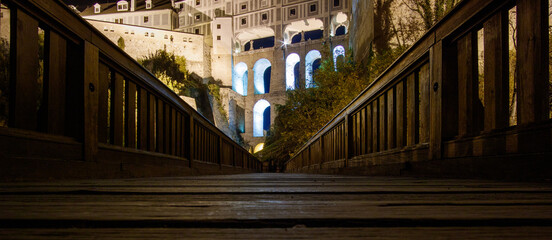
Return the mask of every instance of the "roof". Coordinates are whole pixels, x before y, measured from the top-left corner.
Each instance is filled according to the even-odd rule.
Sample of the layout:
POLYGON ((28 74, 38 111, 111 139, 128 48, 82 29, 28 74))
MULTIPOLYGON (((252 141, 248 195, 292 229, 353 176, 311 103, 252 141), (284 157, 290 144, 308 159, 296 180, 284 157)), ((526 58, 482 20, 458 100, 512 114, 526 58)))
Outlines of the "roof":
MULTIPOLYGON (((94 5, 87 7, 81 14, 82 16, 95 15, 115 13, 119 13, 130 12, 130 7, 129 5, 129 10, 125 11, 117 11, 117 1, 113 1, 115 2, 99 4, 101 7, 100 13, 94 13, 94 5)), ((152 0, 153 6, 151 9, 146 9, 146 5, 145 0, 135 0, 136 3, 135 12, 142 11, 148 11, 168 9, 172 9, 171 0, 152 0)), ((132 0, 127 0, 130 5, 131 1, 132 0)))

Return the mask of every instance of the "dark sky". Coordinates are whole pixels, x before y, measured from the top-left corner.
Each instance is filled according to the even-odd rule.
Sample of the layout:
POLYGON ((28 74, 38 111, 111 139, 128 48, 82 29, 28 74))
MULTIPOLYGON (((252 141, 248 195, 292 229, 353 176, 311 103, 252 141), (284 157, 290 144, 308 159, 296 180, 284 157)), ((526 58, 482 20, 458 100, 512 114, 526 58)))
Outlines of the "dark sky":
POLYGON ((94 5, 96 3, 102 3, 113 2, 117 0, 61 0, 68 5, 75 5, 81 11, 85 9, 88 6, 94 5))

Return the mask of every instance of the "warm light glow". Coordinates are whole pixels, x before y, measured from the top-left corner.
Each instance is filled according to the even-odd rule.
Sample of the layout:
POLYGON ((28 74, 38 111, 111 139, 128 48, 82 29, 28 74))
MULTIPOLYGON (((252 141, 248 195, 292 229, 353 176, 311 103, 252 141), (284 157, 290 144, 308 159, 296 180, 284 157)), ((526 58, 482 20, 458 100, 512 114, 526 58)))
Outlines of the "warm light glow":
POLYGON ((260 143, 256 145, 254 149, 254 153, 256 153, 262 150, 263 150, 264 146, 264 143, 260 143))

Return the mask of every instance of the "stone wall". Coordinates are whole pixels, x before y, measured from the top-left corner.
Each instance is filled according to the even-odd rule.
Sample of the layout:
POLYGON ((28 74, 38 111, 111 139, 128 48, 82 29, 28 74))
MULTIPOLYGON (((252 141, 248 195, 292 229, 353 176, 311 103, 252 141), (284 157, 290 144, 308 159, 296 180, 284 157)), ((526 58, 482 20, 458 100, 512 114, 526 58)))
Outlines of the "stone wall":
POLYGON ((205 51, 211 51, 205 48, 204 41, 204 37, 200 35, 150 28, 92 20, 87 21, 99 30, 116 44, 120 37, 124 38, 125 47, 125 51, 132 57, 136 59, 144 57, 163 49, 178 56, 184 56, 187 61, 187 66, 188 71, 196 73, 200 77, 205 78, 210 76, 210 69, 206 69, 204 63, 209 61, 205 55, 205 51))

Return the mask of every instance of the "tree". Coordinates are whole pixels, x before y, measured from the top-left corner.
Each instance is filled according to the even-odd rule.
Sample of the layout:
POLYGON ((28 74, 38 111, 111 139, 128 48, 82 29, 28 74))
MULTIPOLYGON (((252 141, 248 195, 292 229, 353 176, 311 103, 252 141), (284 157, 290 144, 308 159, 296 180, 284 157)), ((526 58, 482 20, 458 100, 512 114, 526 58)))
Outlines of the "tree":
POLYGON ((432 27, 460 2, 460 0, 402 0, 405 5, 413 12, 419 15, 421 19, 425 31, 429 30, 432 27))
POLYGON ((141 64, 156 76, 160 80, 172 90, 178 94, 183 95, 190 95, 186 93, 189 88, 198 87, 198 83, 192 81, 186 68, 186 61, 184 57, 177 56, 164 50, 159 50, 142 59, 137 60, 141 64))
POLYGON ((392 33, 392 18, 391 7, 394 0, 374 0, 374 37, 373 44, 377 55, 381 55, 390 50, 389 42, 393 36, 392 33))
POLYGON ((118 47, 122 49, 123 50, 125 50, 125 43, 124 38, 120 37, 119 38, 117 42, 118 47))

